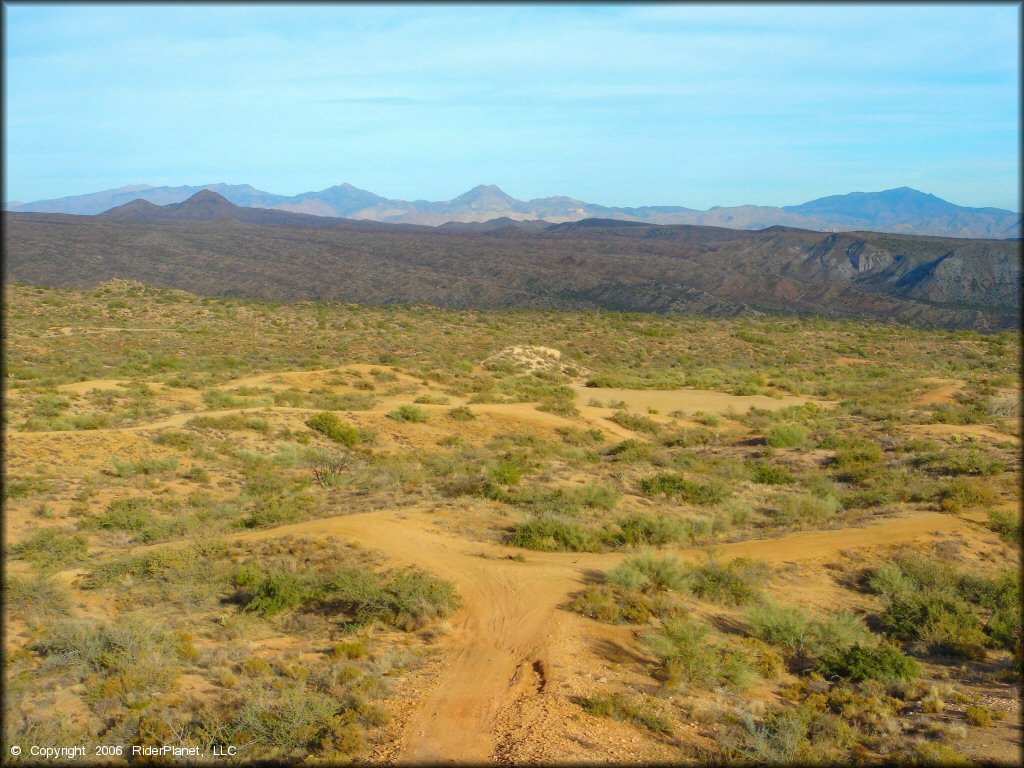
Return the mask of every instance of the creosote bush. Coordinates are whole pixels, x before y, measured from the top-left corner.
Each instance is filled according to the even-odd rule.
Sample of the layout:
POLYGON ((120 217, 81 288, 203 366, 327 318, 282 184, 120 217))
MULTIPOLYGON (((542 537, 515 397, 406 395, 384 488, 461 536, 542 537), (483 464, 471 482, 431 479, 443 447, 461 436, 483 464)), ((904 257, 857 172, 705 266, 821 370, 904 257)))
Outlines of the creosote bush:
POLYGON ((360 439, 359 431, 351 425, 343 423, 335 413, 324 411, 313 416, 306 422, 309 427, 324 435, 334 441, 348 447, 352 447, 359 443, 360 439))

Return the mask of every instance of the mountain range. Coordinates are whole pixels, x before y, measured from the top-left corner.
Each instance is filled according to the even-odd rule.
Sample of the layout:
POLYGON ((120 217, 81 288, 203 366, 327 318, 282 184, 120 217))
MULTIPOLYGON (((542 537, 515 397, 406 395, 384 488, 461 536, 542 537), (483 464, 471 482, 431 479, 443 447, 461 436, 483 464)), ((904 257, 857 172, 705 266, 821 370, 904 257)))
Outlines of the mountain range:
POLYGON ((135 185, 83 195, 25 203, 7 203, 6 211, 96 215, 138 199, 160 206, 179 203, 204 190, 212 190, 238 206, 340 218, 388 223, 436 226, 451 223, 482 223, 497 219, 562 223, 592 218, 643 222, 654 224, 718 226, 732 229, 755 230, 777 225, 815 231, 868 231, 964 238, 1006 239, 1020 237, 1021 214, 998 208, 967 208, 907 187, 869 193, 858 192, 821 198, 799 205, 780 207, 750 205, 712 208, 705 211, 676 206, 607 207, 560 195, 521 202, 492 185, 480 185, 449 201, 402 200, 385 198, 347 184, 287 197, 259 190, 251 186, 219 183, 199 186, 159 187, 135 185))
POLYGON ((1021 318, 1020 240, 960 239, 861 232, 825 233, 780 226, 755 231, 594 218, 553 224, 504 218, 430 226, 363 221, 238 206, 212 190, 201 190, 186 201, 160 206, 138 199, 94 217, 56 213, 4 212, 4 277, 8 282, 84 287, 118 277, 210 295, 229 295, 275 300, 323 300, 376 304, 427 304, 445 307, 598 309, 676 314, 731 315, 778 313, 884 320, 991 331, 1017 328, 1021 318))

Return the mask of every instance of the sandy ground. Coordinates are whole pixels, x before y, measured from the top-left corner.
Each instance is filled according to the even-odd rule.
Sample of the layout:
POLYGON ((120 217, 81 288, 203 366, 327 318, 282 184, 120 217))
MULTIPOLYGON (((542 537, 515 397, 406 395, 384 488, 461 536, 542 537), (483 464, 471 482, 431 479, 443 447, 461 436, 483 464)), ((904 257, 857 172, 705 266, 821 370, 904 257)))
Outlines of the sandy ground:
MULTIPOLYGON (((811 398, 786 395, 778 398, 761 395, 738 396, 711 390, 688 389, 666 390, 642 390, 611 388, 590 388, 580 385, 574 385, 579 403, 586 404, 594 398, 606 406, 613 402, 625 402, 630 410, 645 413, 652 407, 663 416, 679 410, 688 417, 699 411, 716 414, 743 413, 752 407, 768 410, 776 410, 809 402, 811 398)), ((816 401, 820 405, 827 407, 828 402, 816 401)))
MULTIPOLYGON (((571 698, 592 692, 602 679, 593 670, 608 668, 609 658, 636 659, 630 628, 600 625, 559 608, 598 573, 617 565, 627 554, 526 553, 524 562, 510 560, 510 548, 460 537, 442 512, 428 509, 386 510, 323 519, 238 535, 236 539, 259 539, 293 534, 355 541, 385 554, 391 565, 420 567, 455 583, 463 600, 434 662, 402 684, 405 703, 395 726, 396 738, 375 748, 374 760, 420 764, 443 762, 598 762, 679 761, 680 751, 672 740, 638 740, 633 727, 603 718, 598 726, 571 698)), ((998 542, 979 522, 949 514, 915 512, 853 528, 795 533, 772 539, 750 540, 716 546, 717 558, 749 557, 766 561, 791 577, 792 588, 777 595, 781 603, 795 598, 826 606, 841 596, 826 567, 855 550, 861 553, 910 542, 933 543, 942 536, 998 542)), ((595 427, 616 440, 637 435, 608 420, 610 401, 623 401, 635 412, 656 409, 663 420, 672 411, 726 414, 757 408, 778 409, 810 400, 799 397, 736 396, 714 391, 598 389, 576 386, 581 418, 571 419, 540 411, 531 403, 471 405, 481 417, 471 430, 527 424, 542 431, 564 426, 595 427), (603 407, 586 405, 594 397, 603 407)), ((77 473, 93 470, 126 451, 160 455, 147 433, 182 426, 197 416, 269 411, 262 407, 182 412, 146 424, 81 432, 7 433, 8 451, 19 463, 74 461, 77 473)), ((339 368, 248 376, 221 386, 316 387, 339 368)), ((921 425, 907 429, 977 435, 1004 442, 1017 440, 985 426, 921 425)), ((413 401, 415 394, 378 395, 374 409, 350 414, 353 419, 380 419, 396 405, 413 401)), ((708 555, 704 547, 664 549, 663 553, 698 562, 708 555)), ((117 386, 117 382, 91 381, 64 386, 74 393, 117 386)), ((274 407, 273 414, 303 417, 312 409, 274 407)), ((452 397, 449 406, 422 406, 436 416, 465 400, 452 397)), ((432 424, 409 426, 391 424, 397 440, 405 429, 428 430, 432 424)), ((384 370, 387 366, 347 366, 344 370, 384 370)), ((639 679, 624 681, 639 691, 648 683, 639 679)), ((945 394, 931 396, 953 397, 953 384, 943 383, 945 394)), ((95 612, 99 605, 80 603, 80 610, 95 612)), ((418 382, 414 377, 399 375, 399 384, 418 382)), ((696 732, 679 737, 695 741, 702 737, 696 732)), ((80 571, 68 571, 61 578, 73 579, 80 571)), ((176 396, 165 387, 162 396, 176 396)))
MULTIPOLYGON (((436 527, 437 515, 427 511, 386 511, 303 522, 271 530, 244 534, 238 538, 253 539, 293 534, 343 538, 383 552, 394 565, 416 565, 456 583, 464 602, 452 620, 452 632, 444 642, 443 658, 435 679, 423 689, 398 741, 379 752, 376 758, 404 762, 480 762, 499 759, 601 759, 603 739, 616 736, 591 731, 591 742, 600 749, 596 753, 564 742, 566 730, 565 692, 594 665, 584 652, 595 626, 557 609, 595 573, 618 565, 626 554, 528 553, 525 562, 510 561, 508 548, 460 539, 436 527)), ((977 526, 950 514, 918 513, 853 529, 803 532, 768 540, 750 540, 716 547, 718 558, 747 556, 779 565, 835 560, 846 550, 933 539, 944 534, 977 534, 977 526)), ((697 547, 663 551, 688 560, 703 560, 707 550, 697 547)), ((621 759, 637 760, 626 751, 621 759)))

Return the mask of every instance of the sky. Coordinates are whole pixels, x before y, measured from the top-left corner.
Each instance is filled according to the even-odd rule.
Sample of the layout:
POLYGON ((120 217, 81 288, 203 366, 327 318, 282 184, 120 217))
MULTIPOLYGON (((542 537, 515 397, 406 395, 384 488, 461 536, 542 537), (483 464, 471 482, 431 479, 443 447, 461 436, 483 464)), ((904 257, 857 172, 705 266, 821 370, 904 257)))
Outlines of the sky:
POLYGON ((495 184, 520 200, 559 194, 613 206, 676 205, 691 207, 798 204, 825 195, 910 186, 962 205, 1019 210, 1020 5, 503 5, 43 5, 4 3, 5 200, 34 201, 142 183, 158 186, 228 182, 290 195, 347 182, 390 198, 448 200, 479 184, 495 184))

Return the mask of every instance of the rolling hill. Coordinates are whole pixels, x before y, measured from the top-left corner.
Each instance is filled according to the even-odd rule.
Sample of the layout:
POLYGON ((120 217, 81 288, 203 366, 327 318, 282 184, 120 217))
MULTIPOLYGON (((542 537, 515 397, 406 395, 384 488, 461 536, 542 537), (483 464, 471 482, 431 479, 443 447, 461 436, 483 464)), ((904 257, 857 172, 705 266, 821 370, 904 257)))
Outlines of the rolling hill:
POLYGON ((431 228, 334 219, 239 207, 212 191, 201 191, 184 203, 160 207, 137 201, 100 216, 5 213, 5 278, 11 282, 81 287, 118 277, 206 294, 244 296, 276 300, 329 300, 375 304, 419 303, 453 307, 605 309, 680 314, 736 315, 762 312, 887 319, 946 327, 994 330, 1015 328, 1020 320, 1020 242, 854 233, 821 233, 783 227, 752 231, 700 226, 663 226, 637 222, 594 219, 550 225, 495 222, 492 226, 431 228))

